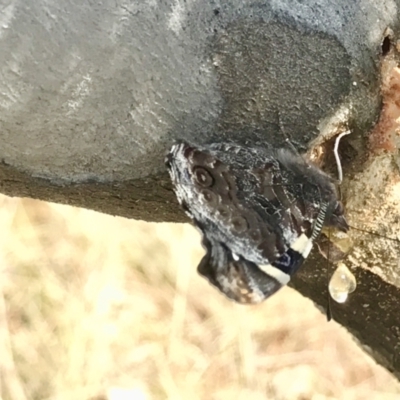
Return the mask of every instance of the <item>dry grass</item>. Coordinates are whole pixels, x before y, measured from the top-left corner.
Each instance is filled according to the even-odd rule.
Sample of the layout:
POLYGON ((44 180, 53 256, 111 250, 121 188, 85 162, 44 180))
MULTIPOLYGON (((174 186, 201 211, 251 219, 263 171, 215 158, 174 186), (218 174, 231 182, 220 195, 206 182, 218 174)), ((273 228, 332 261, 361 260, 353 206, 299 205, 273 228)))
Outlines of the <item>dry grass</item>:
POLYGON ((289 289, 285 289, 262 305, 249 307, 235 305, 225 299, 196 274, 195 268, 202 255, 199 236, 190 225, 152 224, 103 215, 91 211, 35 201, 0 197, 1 257, 0 338, 1 398, 5 400, 48 399, 120 400, 173 399, 253 400, 264 399, 316 400, 329 399, 400 399, 400 386, 389 374, 361 352, 346 333, 334 323, 328 323, 309 301, 289 289))

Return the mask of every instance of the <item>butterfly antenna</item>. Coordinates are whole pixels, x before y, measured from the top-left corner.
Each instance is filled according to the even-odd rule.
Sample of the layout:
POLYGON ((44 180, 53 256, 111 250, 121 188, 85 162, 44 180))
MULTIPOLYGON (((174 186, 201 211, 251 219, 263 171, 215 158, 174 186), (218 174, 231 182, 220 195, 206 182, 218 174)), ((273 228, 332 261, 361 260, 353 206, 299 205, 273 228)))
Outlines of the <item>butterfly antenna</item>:
POLYGON ((342 137, 350 134, 352 132, 349 130, 347 130, 338 135, 335 141, 334 150, 334 154, 337 166, 338 176, 338 183, 341 184, 343 179, 343 174, 340 157, 338 151, 340 141, 342 137))
POLYGON ((376 232, 371 231, 349 225, 350 228, 355 230, 359 231, 375 236, 379 237, 399 243, 400 241, 399 239, 390 237, 380 234, 376 232))

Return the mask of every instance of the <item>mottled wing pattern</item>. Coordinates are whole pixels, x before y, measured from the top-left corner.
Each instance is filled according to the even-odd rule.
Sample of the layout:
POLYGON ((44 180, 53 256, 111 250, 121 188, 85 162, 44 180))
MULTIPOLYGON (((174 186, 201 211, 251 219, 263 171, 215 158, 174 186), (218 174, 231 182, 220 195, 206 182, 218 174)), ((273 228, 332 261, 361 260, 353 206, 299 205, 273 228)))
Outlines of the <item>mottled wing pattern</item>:
POLYGON ((203 245, 206 249, 206 253, 198 267, 198 272, 229 298, 239 303, 249 304, 260 303, 267 297, 271 295, 281 288, 282 284, 275 278, 264 273, 256 264, 249 261, 242 257, 234 256, 230 250, 224 245, 217 242, 212 245, 203 235, 203 245))
POLYGON ((166 160, 179 202, 202 232, 206 254, 199 266, 199 272, 230 298, 243 303, 257 303, 268 297, 289 281, 290 277, 299 267, 311 249, 313 240, 324 224, 335 215, 346 230, 346 224, 339 207, 334 186, 329 177, 316 168, 306 164, 304 160, 286 151, 216 144, 200 148, 181 143, 173 146, 166 160))

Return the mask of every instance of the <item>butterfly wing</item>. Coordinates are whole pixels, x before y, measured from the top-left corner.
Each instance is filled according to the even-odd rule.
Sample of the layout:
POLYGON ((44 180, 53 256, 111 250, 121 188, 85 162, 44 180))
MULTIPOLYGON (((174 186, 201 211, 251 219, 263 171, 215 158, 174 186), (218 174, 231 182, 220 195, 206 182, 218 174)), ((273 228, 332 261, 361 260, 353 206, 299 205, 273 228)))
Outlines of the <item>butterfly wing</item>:
POLYGON ((251 298, 266 298, 289 280, 291 275, 296 272, 311 249, 313 240, 324 224, 328 212, 332 214, 337 202, 336 193, 330 179, 320 171, 307 165, 304 160, 284 152, 275 152, 268 149, 249 148, 233 145, 211 145, 206 148, 193 147, 185 143, 180 143, 172 148, 167 161, 178 200, 202 232, 207 253, 199 267, 199 272, 206 277, 229 297, 242 302, 241 291, 251 293, 248 302, 255 302, 251 298))
POLYGON ((256 304, 263 301, 282 287, 282 283, 272 276, 262 272, 257 265, 241 257, 235 255, 224 245, 217 243, 212 244, 204 237, 203 242, 206 252, 198 267, 199 274, 206 278, 209 282, 229 298, 239 303, 246 304, 256 304))

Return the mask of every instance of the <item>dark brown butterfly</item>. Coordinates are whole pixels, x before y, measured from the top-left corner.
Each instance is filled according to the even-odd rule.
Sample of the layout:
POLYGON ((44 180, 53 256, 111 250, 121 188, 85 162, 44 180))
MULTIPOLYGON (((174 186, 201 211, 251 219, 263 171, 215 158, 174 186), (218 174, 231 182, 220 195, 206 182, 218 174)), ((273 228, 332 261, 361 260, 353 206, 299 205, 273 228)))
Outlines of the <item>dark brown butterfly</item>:
POLYGON ((259 303, 280 289, 300 267, 310 251, 323 226, 333 226, 345 232, 349 229, 338 197, 334 182, 328 175, 299 156, 285 149, 261 148, 249 148, 233 144, 213 144, 205 146, 193 146, 183 142, 172 146, 166 161, 178 200, 185 211, 201 231, 206 252, 198 267, 198 271, 229 298, 241 303, 259 303))

